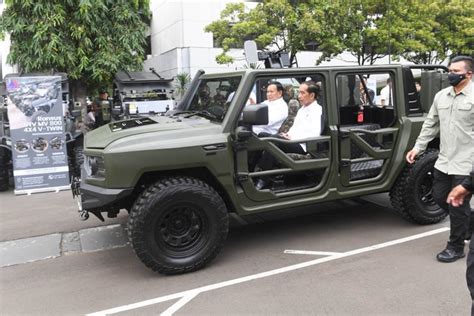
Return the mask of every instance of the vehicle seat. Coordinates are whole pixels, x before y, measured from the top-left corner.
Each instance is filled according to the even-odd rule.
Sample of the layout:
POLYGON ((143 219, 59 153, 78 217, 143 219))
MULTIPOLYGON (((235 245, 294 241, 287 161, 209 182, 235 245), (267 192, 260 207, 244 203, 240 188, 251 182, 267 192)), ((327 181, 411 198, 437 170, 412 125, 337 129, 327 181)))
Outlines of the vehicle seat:
POLYGON ((293 124, 298 110, 300 106, 298 101, 295 99, 290 99, 288 103, 288 116, 279 128, 278 133, 287 133, 293 124))

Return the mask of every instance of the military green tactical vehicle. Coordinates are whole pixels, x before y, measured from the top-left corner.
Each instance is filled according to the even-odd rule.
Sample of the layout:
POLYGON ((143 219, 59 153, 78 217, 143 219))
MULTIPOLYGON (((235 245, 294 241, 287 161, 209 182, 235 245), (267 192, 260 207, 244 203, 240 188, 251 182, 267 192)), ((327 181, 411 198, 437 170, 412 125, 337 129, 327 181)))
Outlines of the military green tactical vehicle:
POLYGON ((286 69, 259 69, 220 74, 197 74, 179 107, 165 116, 150 116, 110 123, 86 135, 84 148, 85 158, 81 180, 73 183, 73 192, 78 198, 81 215, 86 218, 90 212, 102 219, 103 211, 113 218, 123 208, 129 212, 128 233, 131 245, 139 259, 152 270, 167 274, 184 273, 202 268, 216 256, 223 246, 228 232, 229 216, 238 216, 250 221, 255 217, 262 218, 286 209, 295 214, 304 206, 329 201, 352 198, 375 193, 389 192, 395 210, 407 220, 420 224, 438 223, 448 214, 436 204, 431 195, 432 171, 437 155, 438 141, 432 141, 429 149, 412 165, 406 165, 405 154, 413 146, 436 92, 443 87, 446 68, 437 66, 382 65, 378 66, 325 67, 286 69), (268 110, 266 104, 246 105, 251 92, 256 94, 258 103, 264 102, 265 88, 270 81, 303 82, 309 78, 318 83, 322 92, 318 99, 323 109, 321 137, 292 142, 307 144, 307 155, 298 155, 284 152, 275 144, 290 141, 272 137, 258 138, 252 131, 251 126, 268 123, 268 110), (390 106, 380 107, 377 98, 363 102, 361 96, 368 89, 362 77, 368 77, 379 91, 390 77, 393 84, 390 106), (251 166, 249 157, 264 151, 272 154, 279 162, 275 169, 262 171, 251 166), (255 184, 263 176, 271 178, 272 182, 266 189, 258 190, 255 184), (423 88, 419 94, 415 87, 415 78, 420 78, 423 88))

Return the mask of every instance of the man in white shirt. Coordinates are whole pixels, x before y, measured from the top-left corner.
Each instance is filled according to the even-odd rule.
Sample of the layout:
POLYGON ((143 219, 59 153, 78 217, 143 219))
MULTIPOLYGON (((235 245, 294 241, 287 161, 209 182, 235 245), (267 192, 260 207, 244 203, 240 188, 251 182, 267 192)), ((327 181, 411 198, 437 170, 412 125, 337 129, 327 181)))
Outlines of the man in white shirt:
POLYGON ((268 136, 276 134, 288 115, 288 104, 284 101, 283 96, 284 89, 281 83, 276 81, 273 81, 268 84, 266 93, 267 99, 262 103, 268 105, 268 125, 255 125, 252 129, 255 134, 262 136, 268 136))
MULTIPOLYGON (((298 98, 302 107, 298 111, 293 124, 288 133, 284 133, 274 136, 289 140, 303 140, 309 138, 321 136, 321 127, 322 107, 318 104, 316 100, 320 90, 319 86, 314 81, 306 81, 300 84, 298 98)), ((293 143, 289 144, 283 143, 277 143, 276 145, 286 153, 291 153, 306 154, 306 143, 293 143)), ((262 170, 271 170, 276 163, 276 159, 271 154, 264 152, 257 166, 262 170)), ((268 179, 262 178, 256 182, 256 188, 259 190, 263 189, 269 183, 268 179)))
MULTIPOLYGON (((290 140, 297 140, 320 136, 321 132, 321 127, 322 107, 317 103, 316 99, 319 93, 320 89, 313 81, 306 81, 300 85, 298 97, 301 107, 298 111, 293 124, 287 133, 279 134, 282 138, 290 140)), ((298 146, 293 146, 294 144, 284 144, 291 147, 288 151, 284 150, 286 152, 291 152, 305 154, 306 152, 306 145, 303 143, 298 146)))
POLYGON ((392 87, 391 78, 388 78, 387 81, 387 85, 381 90, 380 101, 382 106, 393 106, 393 92, 392 87))

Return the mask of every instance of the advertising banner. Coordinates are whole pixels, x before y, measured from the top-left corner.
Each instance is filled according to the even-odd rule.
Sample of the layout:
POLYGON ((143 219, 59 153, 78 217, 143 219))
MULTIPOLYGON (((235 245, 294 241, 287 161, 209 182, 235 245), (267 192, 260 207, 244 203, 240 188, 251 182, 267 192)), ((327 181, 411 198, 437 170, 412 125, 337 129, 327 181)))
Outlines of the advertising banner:
POLYGON ((12 142, 12 155, 14 172, 15 194, 27 194, 37 192, 56 191, 69 188, 68 160, 65 139, 65 129, 63 115, 61 83, 61 76, 36 76, 32 77, 12 77, 6 78, 8 112, 12 142))

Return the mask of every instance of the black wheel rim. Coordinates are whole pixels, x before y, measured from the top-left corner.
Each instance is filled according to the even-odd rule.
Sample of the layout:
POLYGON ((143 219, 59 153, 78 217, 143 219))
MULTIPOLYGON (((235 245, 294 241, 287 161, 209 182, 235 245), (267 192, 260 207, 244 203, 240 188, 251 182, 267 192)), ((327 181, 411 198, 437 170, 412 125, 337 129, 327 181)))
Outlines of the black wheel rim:
POLYGON ((188 257, 200 251, 205 245, 209 230, 206 219, 201 210, 191 205, 182 205, 168 208, 160 217, 157 221, 155 227, 155 241, 160 249, 160 251, 169 256, 177 258, 181 258, 188 257))
POLYGON ((429 211, 434 212, 439 211, 440 208, 436 202, 433 196, 433 169, 430 169, 420 180, 418 187, 418 194, 419 200, 425 207, 429 211))

